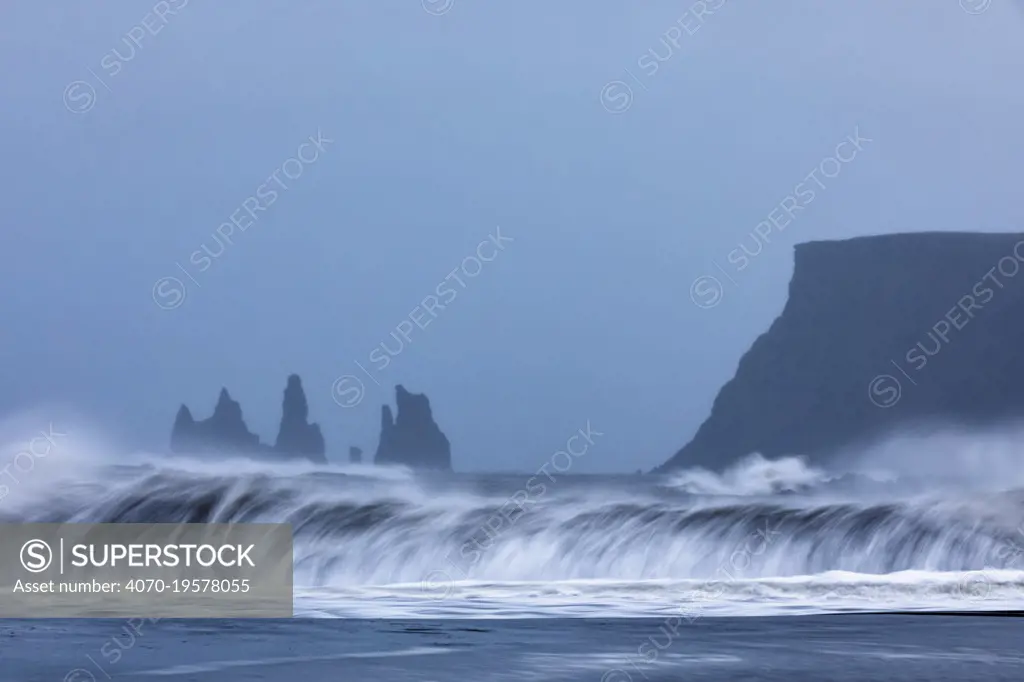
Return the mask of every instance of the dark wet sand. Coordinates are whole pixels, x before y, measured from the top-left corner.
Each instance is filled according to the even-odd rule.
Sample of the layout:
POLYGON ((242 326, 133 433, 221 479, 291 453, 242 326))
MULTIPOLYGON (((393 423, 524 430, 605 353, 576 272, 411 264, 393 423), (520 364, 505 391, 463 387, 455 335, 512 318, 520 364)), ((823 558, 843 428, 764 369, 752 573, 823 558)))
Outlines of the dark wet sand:
POLYGON ((931 682, 1024 681, 1024 623, 1016 618, 933 614, 802 617, 699 619, 693 622, 669 623, 664 619, 376 621, 369 620, 175 621, 128 623, 124 620, 0 621, 0 682, 86 682, 112 680, 227 682, 262 680, 275 682, 412 681, 554 680, 600 682, 654 682, 688 680, 819 682, 931 682))
POLYGON ((1024 617, 1024 611, 1012 610, 1006 611, 991 611, 987 612, 967 611, 901 611, 848 614, 849 615, 870 615, 874 616, 885 615, 911 615, 918 616, 981 617, 1013 617, 1015 618, 1024 617))

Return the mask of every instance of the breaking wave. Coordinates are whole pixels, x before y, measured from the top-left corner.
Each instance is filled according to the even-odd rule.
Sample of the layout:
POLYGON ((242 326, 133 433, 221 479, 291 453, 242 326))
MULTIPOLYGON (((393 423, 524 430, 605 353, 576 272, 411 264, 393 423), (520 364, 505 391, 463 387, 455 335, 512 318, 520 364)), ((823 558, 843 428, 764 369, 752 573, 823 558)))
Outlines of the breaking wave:
POLYGON ((638 615, 660 613, 678 603, 704 602, 708 613, 761 612, 772 609, 1003 608, 1019 605, 1024 578, 1024 493, 935 489, 928 494, 840 494, 828 488, 829 478, 797 459, 767 460, 756 456, 722 475, 693 470, 668 477, 568 477, 424 476, 401 469, 141 458, 127 464, 81 463, 71 470, 53 469, 0 504, 0 522, 271 522, 292 524, 295 541, 296 612, 303 615, 364 616, 638 615), (951 600, 968 593, 970 604, 951 600), (975 598, 983 584, 986 599, 975 598))
POLYGON ((513 497, 490 495, 460 487, 394 476, 380 477, 313 469, 285 475, 256 470, 234 474, 147 467, 104 468, 101 479, 65 485, 61 497, 38 500, 18 508, 18 520, 44 522, 279 522, 292 524, 295 536, 297 583, 340 586, 417 582, 433 571, 445 571, 457 579, 528 581, 592 579, 638 580, 711 578, 742 555, 744 577, 783 577, 835 571, 876 574, 904 571, 962 571, 1013 567, 1024 541, 1024 495, 1014 492, 953 500, 930 498, 881 502, 792 496, 754 499, 706 498, 660 493, 655 487, 569 486, 559 489, 557 481, 513 497))
POLYGON ((720 475, 700 468, 685 470, 670 477, 669 484, 683 491, 698 495, 722 495, 753 496, 806 490, 829 480, 826 472, 808 466, 803 458, 789 457, 776 460, 768 460, 758 454, 754 454, 734 465, 720 475))

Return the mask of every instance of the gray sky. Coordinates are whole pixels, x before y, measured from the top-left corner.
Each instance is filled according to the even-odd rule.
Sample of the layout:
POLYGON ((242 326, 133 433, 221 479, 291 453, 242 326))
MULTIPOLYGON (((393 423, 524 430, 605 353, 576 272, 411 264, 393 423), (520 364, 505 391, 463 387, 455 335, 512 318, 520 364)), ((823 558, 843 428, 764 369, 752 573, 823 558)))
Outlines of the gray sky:
POLYGON ((581 472, 647 469, 665 460, 693 434, 743 353, 783 307, 795 243, 900 230, 1021 230, 1020 178, 1024 175, 1024 16, 1015 0, 963 0, 929 0, 833 2, 710 0, 702 7, 659 0, 637 3, 358 2, 263 0, 74 3, 18 0, 4 4, 0 29, 4 105, 0 110, 3 275, 0 414, 59 402, 86 411, 126 447, 164 448, 178 403, 206 417, 222 384, 242 403, 249 426, 269 442, 275 435, 286 374, 298 371, 333 457, 344 457, 349 444, 375 449, 381 405, 397 382, 429 395, 437 419, 453 443, 455 468, 535 471, 587 421, 604 435, 575 466, 581 472), (754 228, 854 131, 871 140, 783 230, 771 229, 759 255, 740 273, 728 257, 742 242, 755 249, 754 228), (432 317, 419 313, 402 351, 382 370, 369 357, 413 311, 448 278, 457 295, 432 317), (332 383, 346 374, 360 377, 366 392, 359 404, 344 408, 332 399, 332 383), (499 227, 506 240, 492 260, 449 277, 499 227), (220 256, 202 261, 202 247, 220 251, 211 234, 234 214, 240 226, 220 256), (262 187, 278 193, 252 225, 242 205, 262 187), (691 283, 708 274, 724 285, 710 300, 704 287, 691 301, 691 283), (319 131, 334 142, 298 148, 319 131), (316 161, 284 163, 298 153, 316 161))

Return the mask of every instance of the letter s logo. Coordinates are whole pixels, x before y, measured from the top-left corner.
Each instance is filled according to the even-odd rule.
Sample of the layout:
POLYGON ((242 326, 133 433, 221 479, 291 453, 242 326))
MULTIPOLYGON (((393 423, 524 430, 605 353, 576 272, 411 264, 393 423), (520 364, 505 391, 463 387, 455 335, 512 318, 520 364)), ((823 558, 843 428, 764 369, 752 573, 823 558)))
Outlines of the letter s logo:
POLYGON ((44 571, 49 567, 52 562, 52 550, 46 542, 38 539, 28 540, 22 547, 20 554, 20 559, 23 566, 26 570, 32 573, 39 573, 44 571))

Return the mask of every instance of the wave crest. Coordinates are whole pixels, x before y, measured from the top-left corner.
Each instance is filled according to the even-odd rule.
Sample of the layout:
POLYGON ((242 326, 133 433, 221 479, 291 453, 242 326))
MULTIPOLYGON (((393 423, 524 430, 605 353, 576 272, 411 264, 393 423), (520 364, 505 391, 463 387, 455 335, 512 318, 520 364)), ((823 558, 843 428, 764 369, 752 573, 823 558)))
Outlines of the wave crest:
POLYGON ((509 499, 416 480, 378 479, 323 471, 283 474, 214 475, 167 469, 121 468, 93 481, 67 487, 60 499, 41 500, 20 510, 18 520, 44 522, 276 522, 292 524, 295 536, 296 582, 301 585, 350 586, 416 582, 441 570, 456 580, 526 581, 711 579, 725 572, 743 579, 807 575, 833 571, 880 574, 902 571, 961 571, 1014 568, 1024 546, 1024 498, 1015 493, 953 501, 929 500, 880 502, 828 500, 793 496, 771 499, 701 499, 657 492, 654 486, 628 491, 597 487, 555 489, 521 506, 509 506, 509 499))
POLYGON ((769 461, 759 454, 752 454, 720 474, 698 468, 684 470, 671 476, 669 485, 687 493, 698 495, 760 496, 788 492, 802 491, 827 481, 828 477, 823 471, 809 466, 802 457, 787 457, 769 461))

